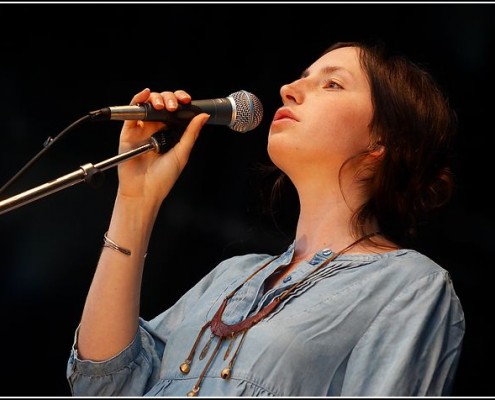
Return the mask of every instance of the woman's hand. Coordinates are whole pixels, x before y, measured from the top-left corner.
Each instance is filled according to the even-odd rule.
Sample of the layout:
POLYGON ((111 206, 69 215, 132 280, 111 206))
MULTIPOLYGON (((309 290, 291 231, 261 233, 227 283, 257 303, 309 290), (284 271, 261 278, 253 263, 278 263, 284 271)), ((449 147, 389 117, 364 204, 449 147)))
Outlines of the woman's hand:
MULTIPOLYGON (((207 122, 209 116, 203 112, 192 119, 185 130, 179 142, 170 150, 163 154, 150 151, 121 163, 118 168, 119 182, 119 196, 146 198, 146 201, 151 201, 158 207, 174 185, 188 161, 190 153, 203 125, 207 122)), ((166 125, 162 122, 142 121, 129 120, 124 122, 120 137, 119 153, 122 153, 133 149, 147 142, 152 135, 166 125)), ((178 104, 187 104, 191 102, 191 96, 183 90, 158 92, 152 92, 147 88, 133 96, 131 105, 147 102, 151 103, 155 109, 160 110, 165 109, 171 112, 177 110, 178 104)))

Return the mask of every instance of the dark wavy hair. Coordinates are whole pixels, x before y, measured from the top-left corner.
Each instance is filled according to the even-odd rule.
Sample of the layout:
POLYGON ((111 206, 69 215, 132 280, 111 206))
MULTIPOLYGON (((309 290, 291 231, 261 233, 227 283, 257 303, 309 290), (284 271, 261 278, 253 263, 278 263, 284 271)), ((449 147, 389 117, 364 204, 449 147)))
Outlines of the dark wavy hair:
MULTIPOLYGON (((383 145, 384 153, 371 164, 362 162, 361 189, 367 191, 368 199, 353 215, 352 229, 353 235, 363 235, 367 221, 376 218, 382 234, 397 244, 405 246, 416 236, 418 228, 426 224, 433 213, 447 203, 452 197, 454 186, 452 167, 454 138, 457 132, 457 116, 439 85, 426 69, 400 55, 389 55, 382 42, 337 42, 325 50, 323 54, 342 47, 355 47, 360 49, 360 62, 370 84, 373 115, 370 125, 370 150, 347 161, 342 167, 365 159, 369 152, 383 145)), ((273 189, 278 190, 285 175, 281 174, 273 189)))

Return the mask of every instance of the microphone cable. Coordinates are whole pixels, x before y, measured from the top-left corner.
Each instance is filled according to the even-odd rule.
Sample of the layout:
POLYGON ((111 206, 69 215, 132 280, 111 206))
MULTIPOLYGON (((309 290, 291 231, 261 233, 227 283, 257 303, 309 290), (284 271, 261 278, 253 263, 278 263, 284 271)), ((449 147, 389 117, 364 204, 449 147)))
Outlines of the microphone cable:
POLYGON ((47 138, 43 144, 43 148, 22 167, 19 171, 0 188, 0 195, 23 175, 33 166, 35 162, 39 160, 51 147, 54 143, 58 141, 68 132, 87 120, 91 120, 91 116, 89 114, 72 123, 53 138, 51 136, 47 138))

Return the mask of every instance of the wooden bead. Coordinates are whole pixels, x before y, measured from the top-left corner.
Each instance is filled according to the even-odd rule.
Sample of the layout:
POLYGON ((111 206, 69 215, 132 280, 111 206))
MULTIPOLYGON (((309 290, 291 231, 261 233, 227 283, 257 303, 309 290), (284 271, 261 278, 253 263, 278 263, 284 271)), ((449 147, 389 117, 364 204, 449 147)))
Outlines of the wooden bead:
POLYGON ((225 368, 221 371, 221 375, 222 379, 229 379, 231 375, 231 369, 227 367, 228 368, 225 368))
POLYGON ((180 365, 180 371, 185 374, 188 374, 190 371, 190 364, 186 362, 185 362, 180 365))

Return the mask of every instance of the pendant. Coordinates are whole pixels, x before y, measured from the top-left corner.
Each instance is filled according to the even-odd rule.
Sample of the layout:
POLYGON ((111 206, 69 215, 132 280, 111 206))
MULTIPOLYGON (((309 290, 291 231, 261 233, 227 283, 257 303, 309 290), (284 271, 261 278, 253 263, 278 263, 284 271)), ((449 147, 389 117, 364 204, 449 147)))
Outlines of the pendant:
POLYGON ((226 360, 230 354, 233 344, 235 341, 236 337, 233 333, 230 340, 230 342, 226 351, 224 355, 223 359, 226 360))
POLYGON ((207 354, 211 343, 214 336, 215 335, 210 335, 210 337, 202 350, 199 357, 200 360, 204 359, 204 358, 207 354))

